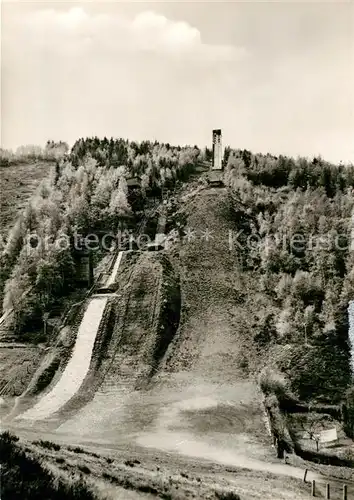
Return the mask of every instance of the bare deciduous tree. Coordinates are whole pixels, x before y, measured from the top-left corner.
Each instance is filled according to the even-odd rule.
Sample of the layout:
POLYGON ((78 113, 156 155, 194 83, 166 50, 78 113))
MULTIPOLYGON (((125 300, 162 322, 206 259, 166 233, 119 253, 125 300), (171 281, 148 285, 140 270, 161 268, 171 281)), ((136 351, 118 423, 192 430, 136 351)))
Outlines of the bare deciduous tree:
POLYGON ((307 437, 312 440, 316 443, 316 451, 319 451, 320 439, 321 435, 321 431, 325 430, 328 425, 332 420, 328 415, 307 414, 306 419, 302 419, 300 424, 303 437, 307 437))

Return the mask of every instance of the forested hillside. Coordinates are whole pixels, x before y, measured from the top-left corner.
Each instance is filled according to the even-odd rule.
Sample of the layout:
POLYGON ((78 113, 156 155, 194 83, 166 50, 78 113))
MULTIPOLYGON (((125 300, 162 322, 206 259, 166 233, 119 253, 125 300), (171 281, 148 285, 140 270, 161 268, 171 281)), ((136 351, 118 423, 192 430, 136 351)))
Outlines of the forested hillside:
MULTIPOLYGON (((143 215, 147 196, 159 196, 163 187, 173 188, 177 182, 181 182, 187 178, 203 155, 197 147, 172 147, 168 144, 152 143, 148 141, 137 143, 121 139, 115 140, 93 138, 77 141, 70 154, 65 154, 60 142, 58 148, 61 160, 57 161, 55 175, 43 181, 37 192, 20 215, 8 235, 1 257, 1 275, 0 292, 4 291, 3 311, 13 308, 16 314, 14 327, 17 332, 38 328, 41 324, 43 314, 73 290, 74 264, 70 245, 75 234, 87 235, 97 230, 112 231, 115 235, 118 230, 136 227, 143 215), (127 179, 137 175, 141 178, 141 190, 138 207, 129 205, 127 179)), ((48 143, 47 148, 55 147, 55 143, 48 143)))
POLYGON ((254 155, 247 151, 232 151, 229 156, 225 176, 229 189, 230 205, 232 209, 235 231, 241 231, 239 238, 241 264, 244 272, 259 279, 259 287, 267 306, 261 311, 255 310, 253 326, 256 341, 275 369, 281 371, 291 383, 291 388, 299 398, 310 401, 314 400, 335 403, 341 400, 352 379, 350 368, 350 346, 348 340, 348 304, 354 297, 354 253, 351 249, 354 224, 354 170, 352 166, 334 166, 316 157, 312 162, 302 158, 296 160, 283 157, 254 155))
MULTIPOLYGON (((347 308, 354 295, 354 256, 350 249, 353 226, 354 196, 354 170, 352 166, 332 165, 319 158, 311 160, 253 154, 248 151, 226 148, 224 156, 225 175, 229 204, 227 216, 235 234, 235 260, 244 274, 243 279, 258 280, 262 302, 266 307, 256 309, 250 326, 257 347, 276 371, 281 371, 290 382, 291 388, 301 399, 338 402, 351 382, 347 308)), ((98 230, 113 231, 128 229, 136 230, 152 197, 159 198, 163 188, 173 189, 187 181, 199 162, 210 159, 210 150, 193 147, 178 147, 146 141, 141 143, 96 137, 78 140, 57 165, 55 175, 42 183, 38 192, 25 209, 10 232, 1 256, 4 311, 12 307, 16 311, 14 330, 20 333, 40 326, 43 313, 62 300, 75 288, 73 258, 70 245, 62 243, 71 242, 75 232, 85 235, 98 230), (131 206, 127 183, 133 177, 140 178, 139 204, 131 206)))

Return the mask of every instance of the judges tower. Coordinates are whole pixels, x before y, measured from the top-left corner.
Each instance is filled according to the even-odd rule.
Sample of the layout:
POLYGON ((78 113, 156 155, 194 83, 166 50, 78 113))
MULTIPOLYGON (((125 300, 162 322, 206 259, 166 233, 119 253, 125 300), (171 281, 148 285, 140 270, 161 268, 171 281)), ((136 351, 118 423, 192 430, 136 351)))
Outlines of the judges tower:
POLYGON ((223 173, 222 171, 223 165, 222 158, 223 160, 222 145, 222 138, 221 129, 214 129, 212 135, 212 162, 208 177, 209 185, 217 187, 223 187, 223 173))
POLYGON ((222 170, 222 138, 221 129, 214 129, 212 138, 213 142, 212 151, 213 151, 212 166, 212 170, 222 170))

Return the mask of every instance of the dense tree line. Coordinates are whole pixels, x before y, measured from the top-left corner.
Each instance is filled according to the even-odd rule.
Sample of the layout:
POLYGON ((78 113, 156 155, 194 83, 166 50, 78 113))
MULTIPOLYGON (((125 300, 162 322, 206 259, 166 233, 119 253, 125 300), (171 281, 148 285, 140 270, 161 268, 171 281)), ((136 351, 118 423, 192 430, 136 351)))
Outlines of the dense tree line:
POLYGON ((288 186, 295 190, 299 188, 302 190, 319 188, 323 187, 328 197, 332 197, 339 192, 344 192, 349 187, 354 188, 354 165, 335 165, 325 161, 320 157, 316 157, 311 160, 300 157, 296 159, 287 157, 282 155, 278 156, 257 154, 253 154, 249 151, 245 150, 238 150, 232 151, 232 155, 228 149, 227 163, 228 168, 233 170, 236 168, 250 181, 255 185, 262 185, 270 187, 279 188, 283 186, 288 186))
POLYGON ((0 167, 5 167, 13 164, 24 163, 29 163, 42 160, 51 161, 61 160, 69 151, 69 147, 68 144, 62 141, 56 142, 52 140, 48 140, 44 148, 37 145, 32 145, 20 146, 14 151, 0 148, 0 167))
POLYGON ((99 167, 116 168, 123 165, 126 169, 127 173, 130 177, 138 176, 142 177, 146 187, 148 186, 172 184, 177 180, 182 180, 186 179, 193 168, 197 159, 201 159, 202 154, 197 146, 191 147, 171 146, 169 143, 161 144, 156 141, 143 141, 140 143, 121 139, 105 138, 101 140, 95 136, 94 138, 80 139, 73 145, 70 155, 70 160, 73 166, 77 167, 84 158, 89 155, 96 161, 99 167))

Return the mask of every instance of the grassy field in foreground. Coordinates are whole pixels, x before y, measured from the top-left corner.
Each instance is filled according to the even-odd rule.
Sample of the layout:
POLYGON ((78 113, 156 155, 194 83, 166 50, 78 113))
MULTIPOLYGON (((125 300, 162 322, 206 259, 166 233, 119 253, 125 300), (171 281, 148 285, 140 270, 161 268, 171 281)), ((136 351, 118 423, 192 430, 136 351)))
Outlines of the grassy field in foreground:
POLYGON ((85 499, 90 500, 96 498, 82 479, 68 481, 61 478, 52 472, 42 464, 40 459, 24 450, 22 446, 18 444, 18 438, 10 433, 5 432, 0 435, 1 488, 1 498, 4 500, 29 499, 33 500, 46 498, 53 500, 62 500, 66 499, 77 500, 85 499))
MULTIPOLYGON (((160 498, 174 500, 196 499, 205 500, 244 500, 248 499, 281 500, 308 500, 309 485, 295 479, 245 469, 233 468, 172 454, 138 448, 134 449, 111 450, 85 449, 79 446, 70 446, 43 440, 38 440, 31 442, 17 442, 11 443, 15 450, 12 460, 17 465, 19 453, 22 460, 29 460, 41 467, 40 479, 43 473, 54 489, 67 487, 67 492, 62 488, 62 499, 70 498, 125 499, 147 499, 160 498), (81 491, 86 496, 80 497, 81 491)), ((27 482, 35 480, 24 473, 21 486, 24 492, 33 487, 27 482)), ((7 476, 6 486, 9 487, 9 477, 18 480, 16 469, 11 471, 5 461, 7 476)), ((3 498, 20 498, 15 496, 4 496, 3 498)), ((45 498, 58 498, 54 494, 45 498)), ((38 498, 33 496, 29 497, 22 498, 38 498)))

